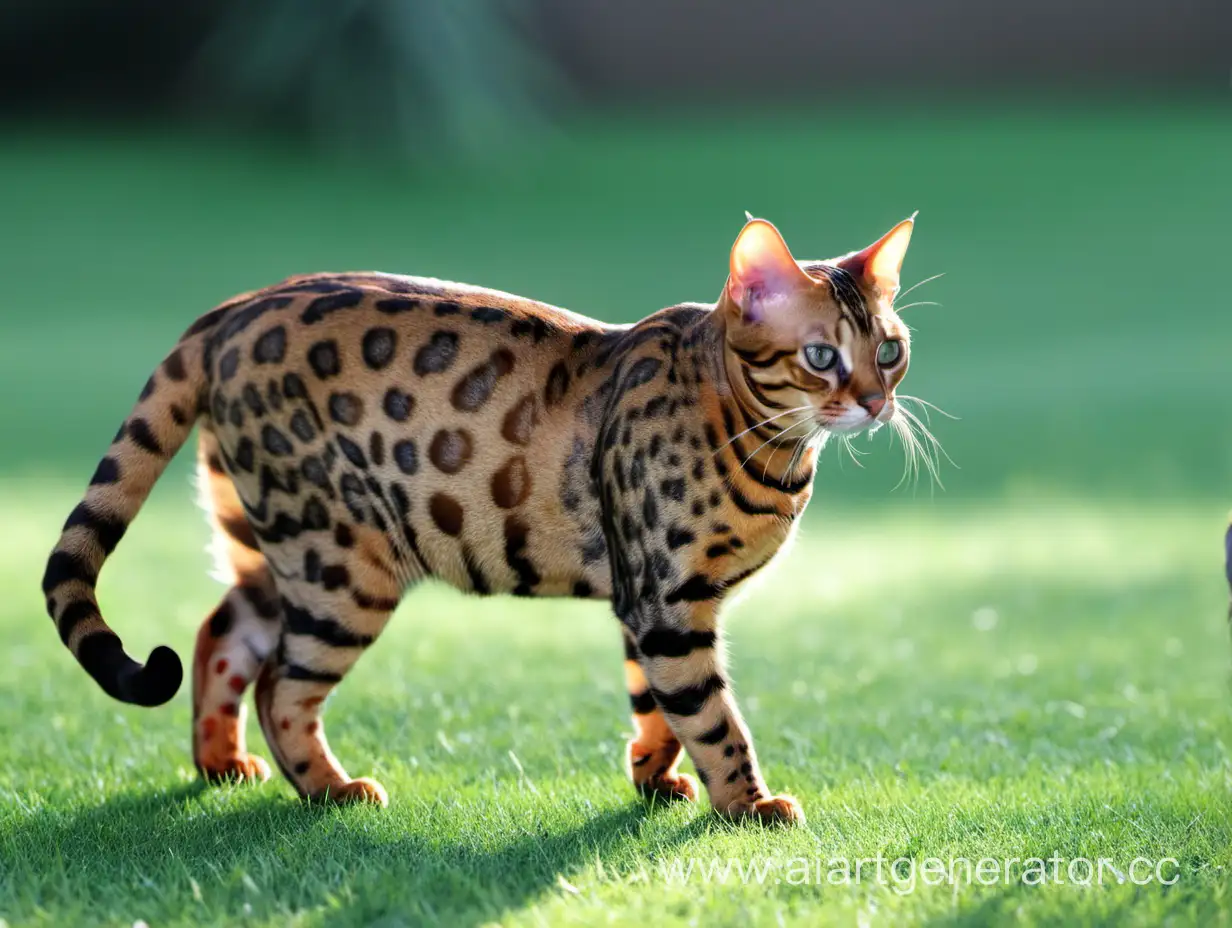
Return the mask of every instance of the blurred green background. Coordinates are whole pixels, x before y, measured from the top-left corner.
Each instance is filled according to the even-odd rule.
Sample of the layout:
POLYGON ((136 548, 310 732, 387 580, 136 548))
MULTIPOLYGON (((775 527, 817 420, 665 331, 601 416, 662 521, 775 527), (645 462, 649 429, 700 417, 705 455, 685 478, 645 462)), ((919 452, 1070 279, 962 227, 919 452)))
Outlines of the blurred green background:
MULTIPOLYGON (((939 404, 960 420, 934 419, 937 434, 959 467, 943 474, 949 497, 1051 493, 1148 499, 1228 496, 1232 435, 1226 424, 1232 321, 1223 274, 1230 240, 1232 127, 1226 100, 997 102, 981 99, 907 112, 895 120, 855 104, 729 118, 593 115, 486 169, 324 162, 308 150, 272 143, 246 147, 137 129, 108 133, 39 129, 10 135, 0 154, 6 208, 0 262, 5 300, 0 347, 6 435, 0 458, 5 474, 87 474, 147 375, 190 320, 233 293, 304 271, 376 268, 474 282, 533 296, 612 321, 628 321, 680 300, 714 300, 724 282, 728 248, 748 208, 777 222, 799 257, 829 256, 864 245, 916 208, 922 213, 905 270, 905 284, 944 272, 909 296, 942 304, 905 310, 917 341, 905 390, 939 404)), ((865 473, 828 456, 819 488, 823 497, 890 495, 902 459, 884 434, 873 439, 865 473)))
MULTIPOLYGON (((0 743, 21 746, 0 760, 0 850, 25 868, 0 872, 0 919, 130 921, 142 913, 229 923, 255 906, 256 922, 361 923, 390 912, 447 922, 615 919, 869 921, 878 904, 903 919, 978 924, 999 915, 1043 922, 1228 919, 1232 766, 1221 540, 1232 495, 1232 325, 1226 269, 1232 254, 1232 6, 1224 0, 1045 0, 1027 5, 881 0, 867 4, 561 0, 111 3, 17 0, 0 10, 0 510, 8 528, 0 577, 0 743), (255 793, 188 793, 187 693, 163 714, 111 705, 72 664, 43 615, 36 577, 62 523, 148 374, 192 319, 233 294, 307 271, 379 269, 494 286, 620 323, 679 301, 717 298, 745 209, 775 221, 800 259, 858 249, 919 209, 904 285, 944 274, 910 293, 914 354, 904 389, 949 411, 932 425, 956 466, 942 464, 943 486, 898 484, 904 458, 885 433, 857 441, 864 467, 828 448, 799 546, 730 621, 738 687, 771 775, 806 801, 812 824, 791 846, 842 853, 1077 853, 1179 857, 1186 880, 1174 894, 939 890, 927 900, 680 888, 668 910, 599 858, 633 869, 669 851, 773 850, 778 838, 730 834, 686 811, 644 821, 630 806, 616 759, 626 726, 616 633, 599 605, 463 601, 442 591, 419 594, 341 694, 334 746, 355 774, 377 772, 396 798, 387 818, 315 818, 273 784, 255 793), (336 852, 324 883, 311 861, 336 852)), ((184 650, 215 598, 182 453, 102 580, 102 606, 135 651, 166 641, 184 650)))
MULTIPOLYGON (((1232 320, 1222 273, 1232 241, 1232 99, 1211 73, 1224 51, 1208 51, 1232 16, 1195 1, 1189 17, 1108 16, 1096 0, 1070 10, 1067 33, 1041 53, 1031 33, 1052 29, 1048 4, 1005 27, 955 0, 897 40, 897 58, 843 73, 842 63, 886 42, 886 29, 871 39, 824 5, 812 15, 771 4, 764 12, 698 21, 685 3, 600 14, 601 5, 394 3, 188 3, 178 9, 60 2, 16 5, 0 17, 8 120, 0 149, 1 386, 6 394, 0 474, 85 475, 150 369, 189 320, 232 294, 299 272, 371 268, 473 282, 533 296, 611 321, 628 321, 680 300, 714 300, 723 283, 728 249, 747 209, 778 223, 798 257, 826 257, 863 246, 917 208, 921 213, 904 285, 942 273, 909 298, 940 303, 906 310, 917 342, 906 390, 951 411, 934 429, 959 467, 943 473, 948 498, 1115 496, 1128 499, 1229 498, 1232 434, 1226 424, 1232 320), (1088 24, 1103 22, 1099 54, 1081 47, 1088 24), (968 30, 945 35, 946 17, 966 10, 968 30), (667 63, 654 55, 666 37, 677 46, 667 63), (647 71, 673 83, 646 91, 647 71), (743 59, 715 58, 734 42, 743 59), (1133 54, 1149 38, 1154 55, 1133 54)), ((832 452, 822 469, 821 498, 905 501, 933 492, 894 488, 902 457, 878 435, 862 472, 832 452)))

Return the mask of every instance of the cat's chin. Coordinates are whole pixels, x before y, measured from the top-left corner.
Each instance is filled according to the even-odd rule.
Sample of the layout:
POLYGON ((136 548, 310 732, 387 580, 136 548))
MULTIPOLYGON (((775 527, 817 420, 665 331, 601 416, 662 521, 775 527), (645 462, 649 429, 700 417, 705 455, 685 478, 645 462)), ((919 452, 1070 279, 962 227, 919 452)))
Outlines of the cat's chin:
POLYGON ((840 419, 821 423, 826 431, 834 434, 847 435, 852 435, 867 431, 874 431, 881 426, 881 422, 871 417, 866 416, 861 420, 852 420, 840 419))

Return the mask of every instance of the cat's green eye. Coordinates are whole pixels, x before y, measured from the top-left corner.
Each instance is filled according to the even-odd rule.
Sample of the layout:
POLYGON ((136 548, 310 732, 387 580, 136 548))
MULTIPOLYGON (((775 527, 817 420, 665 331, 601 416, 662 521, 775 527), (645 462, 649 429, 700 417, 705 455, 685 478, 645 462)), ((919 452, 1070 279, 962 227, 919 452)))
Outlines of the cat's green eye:
POLYGON ((883 367, 890 367, 896 364, 900 359, 902 355, 902 341, 895 339, 885 341, 879 346, 877 354, 877 362, 883 367))
POLYGON ((839 356, 837 350, 828 345, 817 343, 804 346, 804 356, 810 367, 819 372, 824 372, 832 369, 837 363, 839 356))

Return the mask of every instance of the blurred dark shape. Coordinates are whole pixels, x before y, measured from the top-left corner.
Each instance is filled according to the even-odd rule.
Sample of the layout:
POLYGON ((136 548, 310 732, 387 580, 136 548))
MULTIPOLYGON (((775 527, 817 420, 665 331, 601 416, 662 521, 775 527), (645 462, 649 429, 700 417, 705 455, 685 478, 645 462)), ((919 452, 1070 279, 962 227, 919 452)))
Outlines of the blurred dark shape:
POLYGON ((248 134, 291 134, 331 150, 392 150, 417 156, 498 155, 502 144, 529 138, 574 95, 586 101, 752 100, 771 106, 885 89, 966 88, 1163 84, 1226 88, 1232 43, 1232 2, 1222 0, 1039 0, 992 4, 981 0, 864 0, 858 3, 725 0, 384 0, 8 0, 0 9, 0 116, 131 118, 215 124, 248 134))
POLYGON ((725 100, 758 98, 770 103, 788 104, 845 93, 892 88, 983 88, 1021 84, 1037 88, 1162 83, 1227 89, 1232 61, 1232 2, 1221 0, 864 0, 853 2, 787 0, 753 3, 743 0, 622 0, 537 0, 555 56, 587 94, 600 97, 661 96, 666 87, 674 95, 725 100))
POLYGON ((191 88, 207 106, 242 114, 260 126, 272 118, 309 133, 323 147, 362 150, 385 144, 413 153, 478 153, 483 146, 510 140, 539 115, 552 89, 551 73, 516 26, 507 0, 350 0, 271 0, 231 5, 212 30, 189 72, 191 88))
POLYGON ((482 154, 481 148, 519 137, 541 117, 563 87, 546 58, 535 50, 516 14, 519 6, 507 0, 418 0, 266 0, 256 3, 227 0, 98 3, 87 0, 18 0, 0 10, 0 109, 22 117, 150 117, 201 122, 239 132, 304 137, 323 149, 371 153, 383 149, 430 157, 482 154))
POLYGON ((1225 536, 1225 572, 1230 587, 1232 587, 1232 525, 1230 525, 1225 536))

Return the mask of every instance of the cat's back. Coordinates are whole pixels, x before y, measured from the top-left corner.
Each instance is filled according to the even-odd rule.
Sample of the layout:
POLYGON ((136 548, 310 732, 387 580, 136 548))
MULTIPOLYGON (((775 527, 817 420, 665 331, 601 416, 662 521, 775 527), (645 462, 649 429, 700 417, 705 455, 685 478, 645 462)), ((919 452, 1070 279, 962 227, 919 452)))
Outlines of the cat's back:
MULTIPOLYGON (((215 425, 242 429, 249 418, 280 411, 286 399, 306 399, 337 426, 353 426, 370 413, 382 412, 388 421, 406 424, 417 406, 422 418, 446 416, 448 410, 486 420, 492 401, 519 385, 538 385, 548 406, 565 392, 570 356, 602 340, 612 328, 592 319, 547 304, 495 290, 434 279, 369 272, 300 275, 237 297, 201 318, 198 325, 211 327, 203 358, 210 387, 209 410, 215 425)), ((514 439, 526 430, 513 421, 507 430, 514 439)))
MULTIPOLYGON (((203 316, 194 328, 211 328, 208 361, 220 361, 228 347, 241 348, 259 335, 275 332, 274 340, 290 342, 324 336, 336 337, 347 333, 363 335, 376 325, 409 338, 441 331, 458 336, 467 331, 474 333, 468 344, 508 340, 513 351, 520 343, 549 348, 584 332, 600 333, 611 328, 596 320, 545 303, 493 289, 430 278, 374 272, 344 272, 294 276, 261 289, 239 295, 203 316)), ((206 373, 220 374, 215 367, 206 373)))
MULTIPOLYGON (((295 540, 297 531, 342 519, 386 529, 403 522, 417 537, 418 557, 430 571, 462 587, 481 591, 570 592, 580 585, 600 592, 607 584, 598 531, 585 481, 597 404, 584 402, 605 374, 594 361, 623 331, 556 307, 503 292, 433 279, 374 273, 340 273, 296 277, 234 299, 211 313, 204 362, 209 383, 207 421, 250 518, 268 550, 295 540)), ((292 570, 297 553, 282 568, 292 570)))

